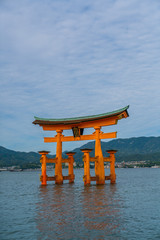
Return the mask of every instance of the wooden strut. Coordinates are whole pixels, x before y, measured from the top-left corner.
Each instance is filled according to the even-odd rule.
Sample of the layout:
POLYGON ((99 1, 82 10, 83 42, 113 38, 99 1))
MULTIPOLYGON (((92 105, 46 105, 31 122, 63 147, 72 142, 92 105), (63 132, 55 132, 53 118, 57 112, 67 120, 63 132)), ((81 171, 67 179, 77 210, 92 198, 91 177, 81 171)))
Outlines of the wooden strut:
MULTIPOLYGON (((43 154, 43 161, 42 166, 46 164, 47 163, 55 163, 55 176, 53 177, 48 177, 45 172, 41 175, 44 177, 41 177, 42 185, 46 185, 47 180, 48 181, 55 181, 56 184, 63 184, 63 180, 69 180, 69 183, 73 183, 75 178, 73 170, 73 165, 74 159, 73 157, 74 153, 70 152, 71 153, 67 153, 68 157, 68 159, 63 159, 62 156, 62 142, 72 141, 87 140, 95 140, 95 157, 91 158, 89 155, 90 150, 88 149, 83 149, 82 151, 84 154, 84 158, 83 156, 84 162, 84 185, 90 185, 90 181, 96 181, 97 185, 101 184, 105 184, 105 180, 111 180, 111 184, 115 182, 115 178, 114 163, 112 163, 114 160, 114 156, 112 156, 113 160, 111 158, 111 154, 109 158, 103 158, 103 156, 101 146, 101 139, 112 138, 116 138, 117 132, 105 133, 102 132, 100 126, 96 126, 98 127, 94 127, 95 131, 93 134, 89 135, 79 135, 78 137, 74 136, 66 136, 62 135, 63 130, 57 130, 57 135, 54 137, 46 137, 44 138, 44 142, 57 142, 56 157, 57 158, 52 159, 48 159, 44 153, 43 154), (68 163, 69 165, 69 175, 67 176, 63 176, 62 173, 62 163, 68 163), (110 176, 105 176, 104 163, 104 161, 109 161, 110 163, 110 176), (90 161, 94 161, 95 163, 95 177, 91 177, 90 174, 90 161)), ((45 170, 46 168, 43 167, 45 170)))
MULTIPOLYGON (((90 162, 93 162, 98 163, 99 159, 99 157, 90 157, 89 154, 92 150, 93 149, 81 149, 81 150, 84 154, 83 158, 84 164, 84 175, 83 179, 84 181, 84 185, 90 185, 91 180, 92 181, 96 181, 98 185, 99 183, 100 176, 98 174, 95 176, 90 176, 90 162)), ((49 163, 53 163, 57 164, 58 158, 47 158, 47 156, 46 155, 50 152, 45 151, 41 151, 39 152, 42 156, 40 160, 40 161, 42 164, 42 174, 40 179, 42 183, 42 185, 47 185, 47 181, 55 181, 55 183, 57 178, 56 176, 48 177, 46 173, 46 164, 49 163)), ((105 157, 103 158, 103 162, 110 162, 110 175, 108 176, 104 176, 105 180, 110 180, 111 183, 115 183, 116 182, 115 165, 115 156, 114 154, 118 151, 114 150, 110 150, 106 151, 111 155, 109 157, 105 157)), ((74 157, 75 152, 69 152, 67 153, 66 153, 68 157, 67 159, 62 158, 62 163, 69 163, 69 172, 68 176, 63 176, 63 180, 69 180, 69 183, 74 183, 75 176, 74 173, 73 169, 74 157)))
MULTIPOLYGON (((88 135, 81 135, 80 137, 68 136, 63 136, 62 134, 61 139, 62 142, 75 141, 93 140, 95 140, 96 136, 95 137, 96 133, 95 135, 96 132, 92 133, 94 134, 88 135)), ((117 136, 117 132, 106 133, 100 132, 99 135, 99 139, 105 139, 116 138, 117 136)), ((50 142, 57 142, 58 136, 57 134, 55 137, 44 137, 44 141, 45 143, 50 142)))
POLYGON ((60 174, 62 174, 61 171, 62 166, 61 165, 59 169, 59 167, 60 163, 58 166, 58 157, 52 158, 47 158, 47 156, 46 155, 50 152, 46 151, 40 151, 39 153, 42 155, 40 159, 40 161, 42 165, 41 169, 42 171, 40 179, 42 185, 47 185, 47 181, 55 181, 55 183, 60 184, 64 183, 63 182, 63 180, 69 180, 69 183, 74 183, 75 176, 73 170, 74 157, 75 152, 70 152, 66 153, 68 157, 69 158, 65 159, 61 158, 61 163, 69 163, 68 174, 68 176, 64 176, 60 174), (49 163, 55 163, 56 167, 55 168, 55 176, 49 177, 47 176, 46 171, 46 164, 49 163), (59 172, 61 177, 60 179, 59 177, 59 172))
POLYGON ((84 154, 83 158, 84 164, 84 175, 83 177, 84 185, 90 185, 91 180, 92 181, 96 181, 97 184, 104 184, 105 182, 105 180, 110 180, 110 183, 113 184, 116 182, 115 165, 115 156, 114 154, 118 151, 114 150, 110 150, 106 151, 111 155, 109 157, 103 158, 103 165, 101 162, 101 156, 95 157, 90 157, 89 154, 92 150, 93 149, 81 149, 81 150, 84 154), (101 166, 101 170, 104 169, 104 162, 110 162, 110 175, 108 176, 103 175, 103 171, 98 171, 101 166), (95 162, 95 174, 97 176, 90 176, 90 162, 95 162), (100 167, 98 166, 100 165, 100 167), (103 179, 103 183, 102 181, 103 179), (97 166, 96 165, 97 163, 97 166), (96 168, 97 167, 97 170, 96 168))

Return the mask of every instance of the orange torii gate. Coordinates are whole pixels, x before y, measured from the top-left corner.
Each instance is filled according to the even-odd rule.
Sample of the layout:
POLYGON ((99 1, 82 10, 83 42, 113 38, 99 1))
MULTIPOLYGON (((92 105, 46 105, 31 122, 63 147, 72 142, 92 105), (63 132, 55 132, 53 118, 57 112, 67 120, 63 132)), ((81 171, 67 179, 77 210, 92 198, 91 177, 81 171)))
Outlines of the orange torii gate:
POLYGON ((48 181, 55 181, 56 184, 63 184, 63 180, 69 180, 70 183, 74 182, 74 178, 73 165, 74 159, 73 155, 76 153, 70 152, 67 153, 69 159, 62 159, 62 142, 74 141, 89 140, 95 140, 95 157, 90 158, 89 153, 93 150, 89 149, 84 149, 80 150, 84 153, 83 161, 84 159, 84 184, 86 185, 90 184, 90 181, 96 181, 96 184, 105 184, 105 180, 109 180, 114 184, 116 180, 115 167, 115 155, 116 150, 110 150, 106 151, 111 155, 107 158, 104 158, 102 153, 101 144, 101 139, 116 138, 117 132, 105 133, 101 132, 101 127, 106 126, 113 125, 117 124, 118 120, 129 117, 127 110, 129 106, 123 108, 115 111, 102 114, 82 117, 73 118, 55 119, 51 119, 41 118, 35 117, 33 124, 37 124, 42 127, 44 131, 56 131, 57 135, 53 137, 44 137, 44 142, 57 142, 56 158, 50 160, 46 155, 50 152, 42 151, 38 152, 42 155, 41 159, 42 167, 42 172, 41 179, 42 185, 46 185, 48 181), (55 176, 49 178, 46 173, 46 163, 55 163, 55 176), (69 176, 63 176, 62 174, 62 162, 69 162, 69 176), (104 162, 110 162, 110 176, 105 176, 104 162), (95 177, 90 177, 90 162, 95 162, 95 177), (95 131, 89 135, 83 135, 84 128, 94 128, 95 131), (62 135, 63 130, 68 130, 72 128, 73 136, 66 136, 62 135))

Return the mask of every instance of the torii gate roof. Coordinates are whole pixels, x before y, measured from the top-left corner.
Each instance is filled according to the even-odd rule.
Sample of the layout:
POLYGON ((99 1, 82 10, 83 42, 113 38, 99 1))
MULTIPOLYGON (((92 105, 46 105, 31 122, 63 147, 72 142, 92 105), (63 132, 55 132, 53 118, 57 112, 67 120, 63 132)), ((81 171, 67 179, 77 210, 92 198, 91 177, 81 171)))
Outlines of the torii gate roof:
POLYGON ((129 107, 129 105, 125 107, 118 110, 101 114, 95 115, 85 116, 73 118, 66 118, 54 119, 34 117, 35 119, 35 121, 33 121, 33 124, 39 124, 40 126, 53 125, 51 126, 60 125, 70 125, 71 127, 75 124, 78 125, 82 123, 92 122, 93 121, 102 120, 110 118, 117 117, 117 120, 128 117, 129 115, 127 111, 127 110, 129 107))

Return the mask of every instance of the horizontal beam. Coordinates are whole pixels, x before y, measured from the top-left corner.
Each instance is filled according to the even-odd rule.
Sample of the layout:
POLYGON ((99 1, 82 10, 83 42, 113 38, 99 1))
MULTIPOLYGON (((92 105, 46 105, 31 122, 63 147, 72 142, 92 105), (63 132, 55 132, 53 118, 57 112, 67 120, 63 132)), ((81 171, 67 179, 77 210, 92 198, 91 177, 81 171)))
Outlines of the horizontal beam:
POLYGON ((58 159, 59 158, 55 158, 53 159, 47 158, 46 163, 56 163, 58 159))
POLYGON ((105 157, 103 158, 104 162, 111 162, 111 158, 109 157, 105 157))
POLYGON ((63 180, 70 180, 71 178, 71 176, 67 175, 69 176, 63 176, 63 180))
MULTIPOLYGON (((48 175, 46 180, 49 181, 55 181, 56 180, 56 176, 48 177, 48 175)), ((90 179, 92 181, 96 181, 98 178, 95 176, 91 176, 90 179)), ((71 177, 69 176, 63 176, 63 180, 70 180, 71 177)), ((105 180, 109 180, 112 178, 109 176, 105 176, 105 180)))
POLYGON ((46 180, 49 181, 55 181, 56 179, 56 177, 54 176, 52 177, 48 177, 48 175, 46 180))
POLYGON ((117 132, 113 132, 109 133, 101 133, 100 135, 100 139, 104 139, 115 138, 117 137, 117 132))
MULTIPOLYGON (((47 158, 46 163, 57 163, 58 159, 59 158, 55 158, 53 159, 47 158)), ((63 159, 63 157, 61 162, 64 163, 70 163, 70 159, 63 159)), ((41 162, 42 162, 42 161, 41 160, 41 162)))
POLYGON ((98 161, 98 157, 90 157, 89 160, 90 162, 94 162, 98 161))
POLYGON ((111 176, 105 176, 105 180, 110 180, 111 178, 111 176))
MULTIPOLYGON (((49 176, 47 176, 46 180, 49 181, 55 181, 56 180, 56 176, 47 177, 49 176)), ((72 176, 68 175, 69 176, 63 176, 63 180, 68 180, 72 179, 72 176)))
POLYGON ((97 181, 99 179, 95 176, 90 176, 90 180, 93 181, 97 181))
POLYGON ((74 128, 72 127, 85 128, 94 128, 96 126, 105 126, 114 125, 118 123, 116 122, 120 119, 119 118, 118 116, 114 116, 110 118, 109 118, 94 120, 72 124, 59 124, 53 125, 55 124, 46 125, 42 123, 38 124, 43 128, 44 131, 49 131, 64 130, 68 130, 74 128))
MULTIPOLYGON (((90 175, 90 180, 93 181, 97 181, 98 179, 98 177, 94 176, 91 177, 90 175)), ((109 176, 105 176, 105 180, 110 180, 112 178, 109 176)))
MULTIPOLYGON (((91 134, 93 135, 81 135, 80 137, 68 136, 62 136, 61 139, 62 142, 76 141, 91 140, 95 140, 95 134, 91 134)), ((113 132, 109 133, 101 133, 100 135, 100 139, 103 139, 116 138, 117 134, 117 132, 113 132)), ((44 137, 44 141, 45 143, 48 142, 57 142, 57 137, 44 137)))
POLYGON ((62 159, 62 163, 70 163, 70 159, 62 159))

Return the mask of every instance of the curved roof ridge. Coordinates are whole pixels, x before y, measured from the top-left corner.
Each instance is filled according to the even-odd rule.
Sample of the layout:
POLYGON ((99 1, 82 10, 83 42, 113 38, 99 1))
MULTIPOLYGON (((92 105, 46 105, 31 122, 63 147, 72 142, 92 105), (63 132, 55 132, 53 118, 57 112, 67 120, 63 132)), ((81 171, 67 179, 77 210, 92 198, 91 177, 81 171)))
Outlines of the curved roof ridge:
POLYGON ((88 120, 90 119, 108 116, 118 114, 122 112, 127 110, 129 107, 129 105, 125 107, 114 111, 100 114, 96 115, 92 115, 79 117, 69 118, 59 118, 55 119, 51 118, 41 118, 34 116, 35 120, 35 122, 32 123, 36 123, 36 121, 42 121, 55 122, 61 122, 68 121, 81 120, 88 119, 88 120))

